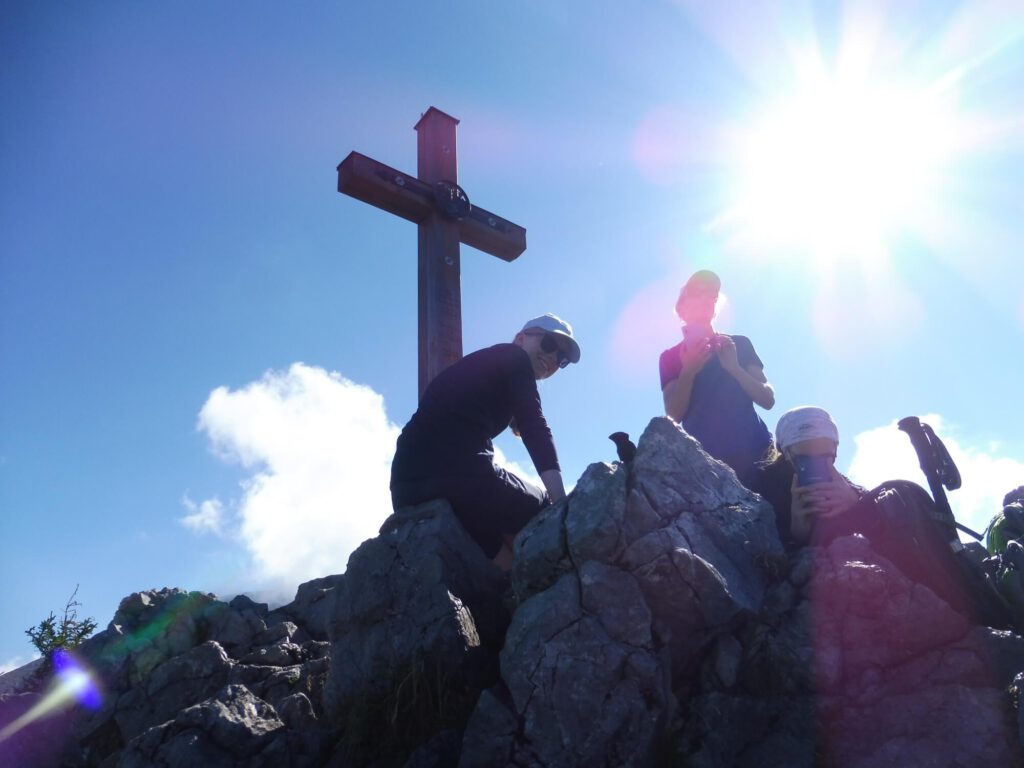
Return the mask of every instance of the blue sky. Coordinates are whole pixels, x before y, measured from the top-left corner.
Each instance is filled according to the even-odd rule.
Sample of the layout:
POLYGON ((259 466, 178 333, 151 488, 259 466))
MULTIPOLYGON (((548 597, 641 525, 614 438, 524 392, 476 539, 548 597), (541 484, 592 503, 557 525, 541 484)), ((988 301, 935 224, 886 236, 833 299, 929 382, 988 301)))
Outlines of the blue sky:
MULTIPOLYGON (((680 336, 672 308, 680 284, 697 267, 717 270, 727 297, 718 329, 751 336, 778 397, 769 426, 788 408, 812 402, 830 409, 841 428, 840 467, 868 486, 897 475, 922 480, 906 438, 891 425, 905 415, 929 416, 960 463, 965 487, 950 496, 962 520, 982 528, 1007 490, 1024 482, 1024 295, 1020 260, 1024 247, 1024 8, 1010 2, 802 3, 572 2, 507 3, 7 3, 0 24, 0 576, 0 669, 28 660, 32 652, 23 631, 62 605, 77 583, 83 613, 106 625, 123 595, 165 586, 287 599, 302 580, 343 570, 349 552, 389 514, 386 484, 394 437, 416 406, 416 233, 414 225, 337 193, 335 166, 353 149, 411 173, 416 168, 414 123, 431 104, 459 118, 459 181, 472 201, 527 228, 528 251, 512 264, 463 248, 463 319, 466 351, 509 339, 526 318, 551 310, 575 324, 584 359, 541 385, 545 407, 570 484, 590 462, 613 459, 610 431, 638 433, 661 409, 656 356, 680 336)), ((508 461, 529 468, 525 451, 507 435, 498 442, 508 461)))

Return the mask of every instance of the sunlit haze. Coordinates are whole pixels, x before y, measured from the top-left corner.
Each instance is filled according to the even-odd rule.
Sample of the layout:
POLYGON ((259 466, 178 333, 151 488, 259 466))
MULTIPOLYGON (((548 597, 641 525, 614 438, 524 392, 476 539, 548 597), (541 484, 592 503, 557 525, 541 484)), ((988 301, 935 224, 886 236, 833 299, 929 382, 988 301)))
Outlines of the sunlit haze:
MULTIPOLYGON (((681 338, 674 306, 682 283, 698 268, 716 271, 725 296, 714 329, 750 338, 776 396, 775 407, 759 413, 771 430, 785 410, 809 403, 829 409, 841 431, 838 467, 868 487, 899 475, 923 484, 912 446, 894 424, 910 414, 929 418, 959 463, 964 486, 948 496, 963 523, 984 528, 1006 491, 1024 482, 1024 269, 1024 4, 1000 0, 897 2, 521 2, 147 3, 6 3, 0 31, 0 578, 0 670, 18 667, 35 655, 24 631, 64 605, 77 586, 81 613, 105 627, 126 594, 165 586, 283 603, 303 580, 345 571, 349 556, 390 515, 389 472, 396 436, 417 406, 417 226, 338 192, 336 167, 353 149, 409 175, 417 171, 415 123, 431 105, 458 119, 458 182, 474 204, 527 228, 527 250, 510 263, 463 245, 461 264, 464 351, 510 341, 526 319, 551 311, 574 325, 583 357, 538 387, 568 487, 594 462, 614 461, 613 431, 638 437, 663 408, 657 357, 681 338)), ((523 443, 506 432, 495 442, 506 465, 533 473, 523 443)))
POLYGON ((941 170, 955 150, 953 118, 942 94, 901 90, 844 81, 821 73, 792 98, 769 109, 744 137, 738 156, 737 203, 725 216, 738 228, 741 238, 766 245, 786 247, 821 258, 874 259, 885 251, 892 237, 921 223, 934 201, 949 193, 941 170))

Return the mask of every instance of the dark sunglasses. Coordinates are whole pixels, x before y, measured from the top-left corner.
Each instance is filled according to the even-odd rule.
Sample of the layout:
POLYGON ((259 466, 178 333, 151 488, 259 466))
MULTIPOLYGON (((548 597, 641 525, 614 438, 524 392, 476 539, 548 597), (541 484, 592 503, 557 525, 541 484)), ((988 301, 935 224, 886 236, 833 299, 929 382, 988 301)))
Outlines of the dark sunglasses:
POLYGON ((548 332, 529 332, 524 335, 537 336, 542 336, 540 347, 543 352, 556 354, 557 363, 560 368, 565 368, 570 362, 569 358, 565 351, 561 348, 555 335, 548 332))

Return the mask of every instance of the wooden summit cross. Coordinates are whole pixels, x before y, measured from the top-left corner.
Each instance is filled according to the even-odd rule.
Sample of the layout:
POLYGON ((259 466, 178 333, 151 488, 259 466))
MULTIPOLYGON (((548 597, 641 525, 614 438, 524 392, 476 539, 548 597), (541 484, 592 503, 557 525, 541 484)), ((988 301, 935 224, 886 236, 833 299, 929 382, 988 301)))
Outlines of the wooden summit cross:
POLYGON ((417 177, 407 175, 353 151, 338 166, 338 191, 414 222, 418 224, 419 396, 436 375, 462 357, 460 270, 460 242, 508 261, 516 259, 526 248, 525 229, 472 204, 457 183, 456 128, 459 121, 431 106, 415 126, 417 133, 417 177))

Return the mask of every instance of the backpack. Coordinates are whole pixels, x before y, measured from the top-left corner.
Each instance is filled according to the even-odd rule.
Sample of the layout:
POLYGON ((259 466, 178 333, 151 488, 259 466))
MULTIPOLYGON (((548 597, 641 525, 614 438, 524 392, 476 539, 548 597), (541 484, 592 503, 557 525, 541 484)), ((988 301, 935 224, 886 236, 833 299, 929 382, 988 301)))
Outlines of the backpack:
MULTIPOLYGON (((961 477, 947 449, 931 428, 916 417, 907 417, 898 422, 899 429, 907 433, 916 452, 934 499, 929 514, 934 523, 936 536, 945 540, 945 554, 938 559, 939 567, 948 567, 956 574, 967 605, 952 603, 980 623, 990 627, 1024 632, 1024 547, 1016 546, 1011 556, 987 557, 990 552, 979 543, 983 536, 956 521, 945 494, 945 489, 954 490, 961 486, 961 477), (958 530, 966 532, 979 541, 964 545, 959 539, 958 530)), ((1019 512, 1012 512, 988 540, 997 544, 1016 531, 1024 537, 1024 507, 1019 512)), ((915 486, 923 495, 928 496, 920 487, 915 486)), ((988 530, 990 534, 994 527, 991 523, 988 530)))
POLYGON ((957 611, 986 626, 1005 628, 1011 625, 1011 612, 983 567, 982 562, 987 552, 981 547, 980 558, 976 549, 960 542, 953 517, 940 509, 922 487, 909 481, 898 480, 886 482, 868 492, 850 513, 848 524, 857 528, 866 535, 877 552, 891 562, 908 578, 927 587, 957 611))
POLYGON ((1024 634, 1024 503, 1017 501, 1006 504, 1001 512, 994 516, 986 530, 986 542, 988 551, 991 556, 985 559, 984 564, 986 569, 1001 595, 1005 599, 1014 615, 1013 627, 1019 633, 1024 634))
POLYGON ((1024 537, 1024 502, 1012 502, 1005 505, 1002 511, 993 517, 985 531, 987 551, 993 555, 997 555, 1006 551, 1008 542, 1024 537))

